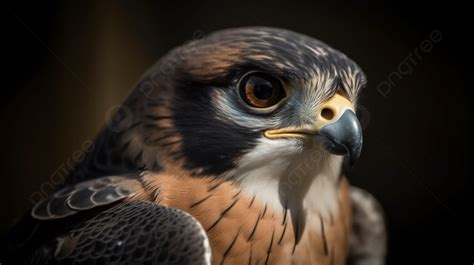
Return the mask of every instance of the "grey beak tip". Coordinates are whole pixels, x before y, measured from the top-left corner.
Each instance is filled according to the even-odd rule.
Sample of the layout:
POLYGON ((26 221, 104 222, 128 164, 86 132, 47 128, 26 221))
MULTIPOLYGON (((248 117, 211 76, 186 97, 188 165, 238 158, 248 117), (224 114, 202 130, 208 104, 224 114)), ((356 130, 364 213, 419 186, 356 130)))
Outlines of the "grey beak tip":
POLYGON ((363 139, 361 126, 354 112, 350 110, 346 110, 340 118, 336 121, 323 127, 320 132, 320 141, 325 149, 334 154, 341 155, 348 155, 348 169, 352 168, 359 157, 360 157, 363 139))

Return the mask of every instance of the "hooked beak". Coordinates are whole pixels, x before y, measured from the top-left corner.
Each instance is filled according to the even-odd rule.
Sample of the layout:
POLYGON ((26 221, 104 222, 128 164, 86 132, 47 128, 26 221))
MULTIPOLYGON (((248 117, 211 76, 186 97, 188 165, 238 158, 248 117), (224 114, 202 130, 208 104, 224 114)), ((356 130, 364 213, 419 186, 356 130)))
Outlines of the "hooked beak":
POLYGON ((328 152, 338 155, 348 155, 349 167, 352 167, 359 157, 361 152, 363 139, 361 126, 355 114, 353 106, 351 102, 340 94, 336 94, 335 96, 326 102, 317 110, 316 121, 311 126, 293 127, 278 129, 272 129, 265 131, 265 136, 270 139, 293 138, 302 138, 315 137, 328 152))

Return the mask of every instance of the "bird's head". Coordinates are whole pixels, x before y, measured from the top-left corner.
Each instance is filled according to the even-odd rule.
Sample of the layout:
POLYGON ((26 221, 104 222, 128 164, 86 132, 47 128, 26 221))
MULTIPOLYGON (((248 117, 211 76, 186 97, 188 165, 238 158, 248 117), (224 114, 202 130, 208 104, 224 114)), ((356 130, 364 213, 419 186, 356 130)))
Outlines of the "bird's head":
POLYGON ((355 107, 359 90, 365 85, 365 77, 361 69, 342 53, 317 40, 295 32, 274 28, 254 27, 223 30, 187 44, 172 51, 154 66, 140 85, 142 93, 146 95, 148 104, 146 109, 148 143, 160 145, 162 157, 179 160, 184 168, 196 175, 223 176, 233 178, 255 177, 251 172, 276 176, 283 174, 295 162, 311 156, 311 170, 316 171, 327 163, 339 171, 344 154, 351 165, 360 155, 362 143, 362 131, 355 113, 355 107))

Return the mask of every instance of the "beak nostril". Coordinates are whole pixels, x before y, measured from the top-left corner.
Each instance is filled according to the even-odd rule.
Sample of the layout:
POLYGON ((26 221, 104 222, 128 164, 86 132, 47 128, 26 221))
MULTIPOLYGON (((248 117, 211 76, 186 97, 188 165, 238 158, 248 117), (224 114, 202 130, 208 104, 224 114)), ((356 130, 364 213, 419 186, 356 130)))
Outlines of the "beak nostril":
POLYGON ((334 118, 334 114, 333 110, 332 110, 328 108, 323 108, 321 112, 321 116, 325 119, 330 120, 334 118))

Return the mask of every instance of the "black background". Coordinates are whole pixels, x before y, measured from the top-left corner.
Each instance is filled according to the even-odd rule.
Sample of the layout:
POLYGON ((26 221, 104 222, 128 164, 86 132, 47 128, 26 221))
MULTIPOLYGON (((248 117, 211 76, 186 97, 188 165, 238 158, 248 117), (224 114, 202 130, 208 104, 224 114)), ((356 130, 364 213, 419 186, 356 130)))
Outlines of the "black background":
POLYGON ((365 140, 363 154, 350 177, 351 182, 370 191, 379 198, 386 211, 389 230, 389 264, 472 264, 472 172, 471 92, 472 86, 470 71, 472 47, 469 9, 455 2, 365 1, 315 1, 311 2, 271 1, 257 3, 211 0, 192 3, 178 3, 170 1, 124 1, 106 2, 102 1, 33 3, 3 3, 3 79, 0 104, 1 140, 1 237, 19 216, 31 206, 37 195, 47 192, 51 177, 58 168, 67 168, 102 126, 106 117, 124 98, 143 72, 170 48, 192 39, 196 33, 206 34, 217 29, 240 26, 261 25, 287 28, 318 38, 347 54, 365 70, 369 81, 360 101, 365 140), (439 30, 443 36, 439 42, 431 42, 432 48, 428 53, 421 50, 422 41, 429 40, 432 30, 439 30), (389 90, 384 86, 384 96, 376 89, 390 78, 394 81, 389 90), (415 54, 419 54, 407 69, 405 64, 415 54), (401 76, 393 79, 394 72, 401 76))

